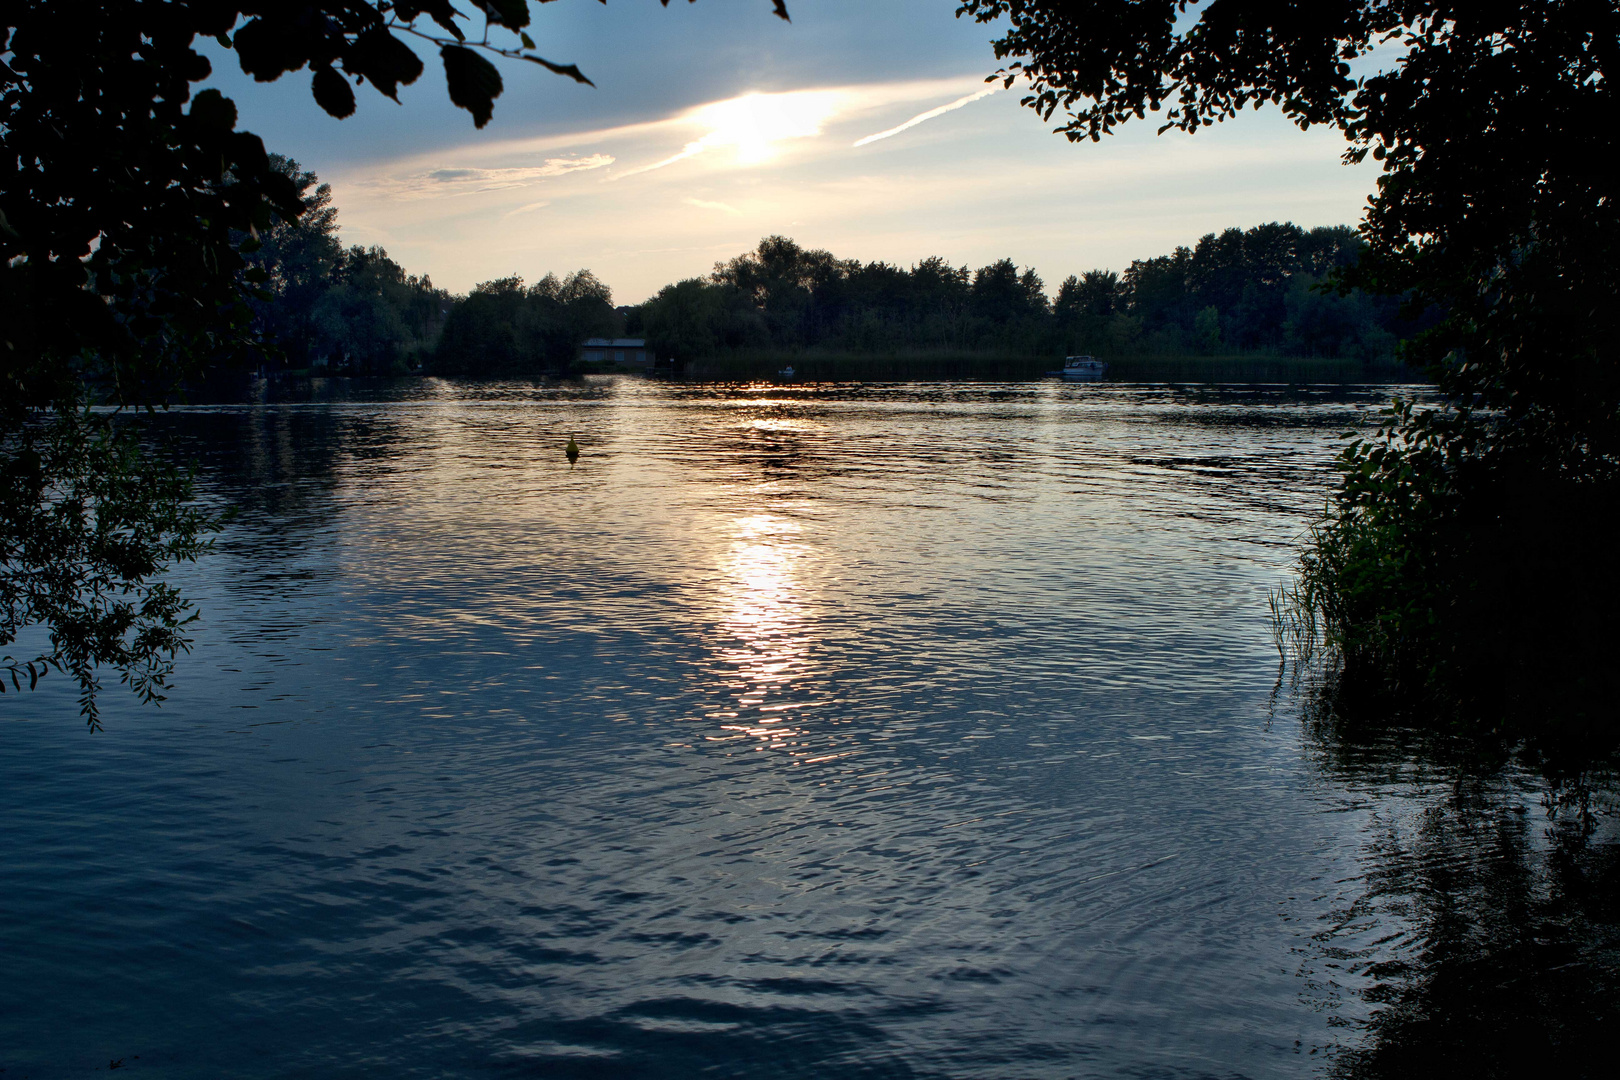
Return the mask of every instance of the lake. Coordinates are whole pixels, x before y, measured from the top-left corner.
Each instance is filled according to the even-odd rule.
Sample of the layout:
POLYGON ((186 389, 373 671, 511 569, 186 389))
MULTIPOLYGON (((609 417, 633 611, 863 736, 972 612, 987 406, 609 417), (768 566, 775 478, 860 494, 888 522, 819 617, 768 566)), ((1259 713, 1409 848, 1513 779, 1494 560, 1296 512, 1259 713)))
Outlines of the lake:
MULTIPOLYGON (((1388 1033, 1389 1010, 1433 983, 1435 865, 1463 884, 1521 860, 1530 908, 1558 892, 1535 875, 1568 838, 1541 810, 1536 782, 1507 769, 1476 791, 1479 830, 1442 852, 1422 846, 1462 797, 1422 764, 1322 746, 1281 692, 1266 603, 1327 496, 1343 432, 1370 424, 1395 388, 1195 387, 1045 383, 774 387, 599 379, 576 384, 330 383, 300 402, 184 408, 156 421, 198 464, 203 496, 240 507, 210 555, 176 575, 203 613, 168 703, 142 709, 117 684, 104 689, 106 731, 86 733, 65 678, 1 698, 0 1064, 6 1078, 75 1076, 113 1064, 160 1077, 1292 1077, 1358 1066, 1388 1033)), ((1614 860, 1602 831, 1576 857, 1614 860)))

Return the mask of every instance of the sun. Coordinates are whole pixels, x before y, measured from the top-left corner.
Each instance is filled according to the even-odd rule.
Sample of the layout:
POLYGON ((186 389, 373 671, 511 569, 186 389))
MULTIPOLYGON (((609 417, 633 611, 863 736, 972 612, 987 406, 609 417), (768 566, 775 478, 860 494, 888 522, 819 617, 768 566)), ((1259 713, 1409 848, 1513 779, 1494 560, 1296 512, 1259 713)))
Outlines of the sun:
POLYGON ((777 144, 793 139, 812 137, 821 134, 823 125, 837 109, 838 93, 829 91, 801 91, 775 94, 751 93, 700 107, 691 114, 691 121, 710 129, 695 145, 700 150, 735 147, 737 164, 754 165, 771 160, 779 153, 777 144))

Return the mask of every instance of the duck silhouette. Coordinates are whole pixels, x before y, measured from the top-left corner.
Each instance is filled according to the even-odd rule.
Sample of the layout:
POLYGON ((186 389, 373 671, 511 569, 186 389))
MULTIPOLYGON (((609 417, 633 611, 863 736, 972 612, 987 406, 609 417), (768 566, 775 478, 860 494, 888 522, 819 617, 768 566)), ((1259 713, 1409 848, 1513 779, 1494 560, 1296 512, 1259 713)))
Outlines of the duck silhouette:
POLYGON ((580 454, 580 449, 572 433, 565 448, 565 454, 571 466, 576 462, 580 454))

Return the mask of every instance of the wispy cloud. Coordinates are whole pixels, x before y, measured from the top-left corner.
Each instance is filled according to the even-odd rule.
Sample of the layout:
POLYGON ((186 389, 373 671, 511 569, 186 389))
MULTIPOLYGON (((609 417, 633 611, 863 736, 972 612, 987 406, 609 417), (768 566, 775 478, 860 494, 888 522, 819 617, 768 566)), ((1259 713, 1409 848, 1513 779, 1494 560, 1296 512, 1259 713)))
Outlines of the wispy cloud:
POLYGON ((741 215, 742 211, 724 202, 712 201, 695 198, 685 198, 684 203, 700 208, 719 211, 734 215, 741 215))
POLYGON ((752 93, 709 103, 661 118, 632 124, 465 145, 452 150, 438 150, 352 171, 345 179, 356 196, 362 191, 391 199, 412 200, 499 191, 554 177, 619 165, 608 179, 618 180, 659 170, 713 150, 734 149, 734 165, 749 166, 773 161, 788 141, 813 139, 830 131, 841 139, 846 126, 898 105, 926 102, 979 83, 977 76, 823 87, 777 93, 752 93), (629 163, 650 160, 650 164, 622 168, 629 163))
POLYGON ((636 300, 777 232, 844 256, 904 263, 935 254, 976 267, 1008 254, 1040 268, 1050 281, 1097 265, 1118 268, 1213 229, 1286 218, 1309 224, 1354 220, 1371 181, 1365 167, 1341 166, 1342 138, 1332 131, 1302 133, 1269 111, 1198 134, 1155 137, 1152 125, 1133 125, 1110 141, 1077 149, 1018 106, 1016 94, 989 94, 976 73, 948 79, 829 86, 777 94, 747 94, 630 125, 552 132, 367 163, 330 177, 344 216, 345 242, 384 243, 397 260, 455 289, 513 272, 534 279, 560 267, 589 266, 621 296, 636 300), (902 138, 880 153, 850 153, 853 143, 868 145, 977 101, 971 123, 948 118, 931 129, 950 138, 902 138))
POLYGON ((963 107, 972 102, 993 94, 999 88, 992 86, 933 109, 921 113, 894 127, 860 139, 853 143, 853 147, 859 147, 891 137, 929 120, 963 107))
POLYGON ((615 159, 611 154, 595 153, 583 156, 546 158, 541 165, 484 168, 474 167, 443 167, 400 176, 376 178, 371 185, 385 190, 395 198, 411 199, 466 195, 524 187, 546 179, 603 168, 614 163, 615 159))

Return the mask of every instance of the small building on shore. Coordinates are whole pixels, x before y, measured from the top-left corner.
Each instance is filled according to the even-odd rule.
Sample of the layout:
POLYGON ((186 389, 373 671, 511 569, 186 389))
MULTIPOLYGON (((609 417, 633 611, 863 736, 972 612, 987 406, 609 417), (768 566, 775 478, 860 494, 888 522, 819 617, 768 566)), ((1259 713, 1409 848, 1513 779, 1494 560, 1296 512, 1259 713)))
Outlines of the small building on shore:
POLYGON ((583 344, 581 350, 581 362, 588 365, 599 364, 638 369, 652 369, 656 363, 656 357, 643 338, 589 338, 583 344))

